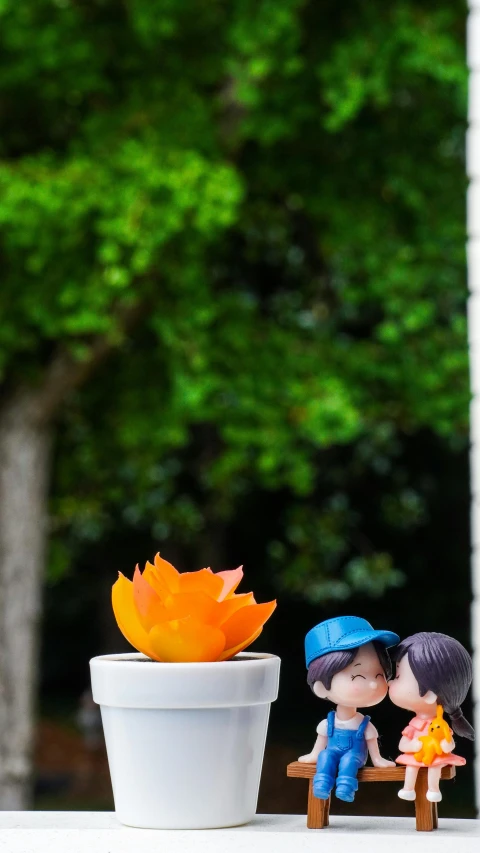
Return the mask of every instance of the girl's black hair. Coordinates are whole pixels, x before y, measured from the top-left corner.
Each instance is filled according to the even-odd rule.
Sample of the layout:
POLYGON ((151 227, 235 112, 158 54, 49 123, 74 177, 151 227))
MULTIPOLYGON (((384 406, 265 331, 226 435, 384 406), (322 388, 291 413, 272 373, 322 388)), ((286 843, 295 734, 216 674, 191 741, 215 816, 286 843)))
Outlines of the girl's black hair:
MULTIPOLYGON (((361 647, 348 650, 330 652, 315 659, 311 662, 308 668, 307 682, 313 691, 314 683, 320 680, 326 689, 330 691, 333 676, 344 669, 353 661, 361 647)), ((385 674, 386 679, 389 680, 392 674, 392 668, 390 658, 387 650, 384 645, 376 641, 372 641, 385 674)))
POLYGON ((474 730, 463 714, 461 707, 472 681, 473 675, 472 661, 467 651, 457 640, 441 633, 429 632, 420 632, 405 639, 393 651, 392 656, 395 661, 400 661, 406 653, 411 669, 418 683, 421 697, 431 690, 437 697, 438 701, 449 715, 454 732, 460 736, 474 740, 474 730))

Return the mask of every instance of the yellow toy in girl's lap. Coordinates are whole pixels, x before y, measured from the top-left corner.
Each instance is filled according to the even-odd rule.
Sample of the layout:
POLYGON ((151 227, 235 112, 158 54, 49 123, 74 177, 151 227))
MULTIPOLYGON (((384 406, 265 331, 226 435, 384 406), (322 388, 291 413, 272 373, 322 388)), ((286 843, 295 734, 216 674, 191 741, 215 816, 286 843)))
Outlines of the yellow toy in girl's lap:
POLYGON ((432 764, 435 756, 441 756, 447 754, 442 750, 441 743, 443 739, 450 743, 452 738, 450 727, 443 718, 443 707, 437 704, 437 711, 436 716, 430 724, 428 731, 428 735, 420 736, 419 739, 422 743, 422 749, 414 754, 414 758, 419 762, 423 762, 423 764, 428 766, 432 764))

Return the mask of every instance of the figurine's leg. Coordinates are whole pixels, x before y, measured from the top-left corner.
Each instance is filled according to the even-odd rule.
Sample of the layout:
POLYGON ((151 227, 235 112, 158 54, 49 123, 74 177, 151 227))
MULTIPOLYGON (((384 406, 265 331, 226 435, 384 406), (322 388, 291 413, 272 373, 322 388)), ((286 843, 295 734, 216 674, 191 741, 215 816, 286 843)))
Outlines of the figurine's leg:
POLYGON ((317 762, 317 770, 313 780, 313 792, 314 796, 320 799, 328 799, 331 791, 334 785, 341 753, 334 749, 330 748, 325 748, 319 755, 317 762))
POLYGON ((426 795, 427 800, 432 803, 437 803, 442 800, 442 796, 439 784, 442 770, 441 766, 428 767, 428 788, 426 795))
POLYGON ((337 798, 347 802, 353 802, 358 786, 357 774, 359 769, 365 764, 365 757, 363 753, 352 749, 343 755, 340 760, 336 788, 335 794, 337 798))
POLYGON ((405 778, 404 787, 398 791, 399 798, 409 801, 414 801, 416 796, 415 787, 419 768, 414 766, 407 766, 405 772, 405 778))

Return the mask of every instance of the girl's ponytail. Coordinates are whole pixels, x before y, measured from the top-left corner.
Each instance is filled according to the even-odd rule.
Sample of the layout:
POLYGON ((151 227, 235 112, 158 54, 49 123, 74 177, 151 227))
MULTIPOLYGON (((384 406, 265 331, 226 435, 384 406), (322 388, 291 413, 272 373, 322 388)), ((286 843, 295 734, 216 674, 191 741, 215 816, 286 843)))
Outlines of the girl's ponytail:
POLYGON ((460 707, 459 707, 450 712, 448 712, 451 720, 453 731, 460 736, 474 741, 474 729, 466 719, 460 707))

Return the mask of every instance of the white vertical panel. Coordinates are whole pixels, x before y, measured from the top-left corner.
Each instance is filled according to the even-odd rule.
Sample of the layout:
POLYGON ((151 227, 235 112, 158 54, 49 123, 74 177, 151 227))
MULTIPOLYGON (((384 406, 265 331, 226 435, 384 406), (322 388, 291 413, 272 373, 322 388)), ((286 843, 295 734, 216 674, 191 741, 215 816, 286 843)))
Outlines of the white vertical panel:
MULTIPOLYGON (((476 345, 480 344, 480 292, 471 294, 467 302, 468 330, 468 336, 470 345, 476 345)), ((471 357, 475 355, 472 350, 471 357)))
POLYGON ((470 69, 480 68, 480 3, 477 8, 473 9, 469 16, 467 34, 467 58, 470 69))
POLYGON ((469 83, 469 99, 468 116, 470 122, 478 124, 480 121, 480 70, 472 70, 470 74, 469 83))
POLYGON ((471 341, 470 346, 470 370, 471 392, 476 398, 480 393, 480 344, 473 344, 471 341))
MULTIPOLYGON (((467 195, 467 203, 468 225, 469 234, 471 238, 480 239, 480 180, 472 180, 468 188, 467 195)), ((476 275, 480 274, 478 270, 476 270, 476 275)))
POLYGON ((480 749, 479 745, 480 725, 480 0, 469 0, 470 11, 467 29, 467 59, 470 70, 469 91, 469 129, 467 137, 467 171, 471 181, 468 192, 467 205, 467 214, 469 239, 467 249, 469 290, 468 316, 470 351, 470 368, 472 396, 470 425, 471 447, 471 491, 472 495, 471 516, 472 540, 472 584, 473 600, 471 612, 472 622, 472 645, 474 656, 474 723, 477 733, 475 771, 476 797, 477 809, 480 814, 480 749))
POLYGON ((471 121, 469 129, 467 133, 466 146, 467 173, 470 178, 479 180, 480 176, 480 125, 476 122, 471 121))
POLYGON ((470 293, 480 292, 480 240, 476 239, 470 239, 467 244, 468 277, 468 286, 470 293))

